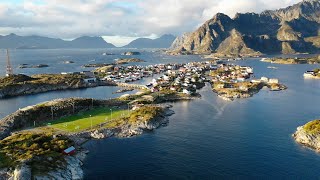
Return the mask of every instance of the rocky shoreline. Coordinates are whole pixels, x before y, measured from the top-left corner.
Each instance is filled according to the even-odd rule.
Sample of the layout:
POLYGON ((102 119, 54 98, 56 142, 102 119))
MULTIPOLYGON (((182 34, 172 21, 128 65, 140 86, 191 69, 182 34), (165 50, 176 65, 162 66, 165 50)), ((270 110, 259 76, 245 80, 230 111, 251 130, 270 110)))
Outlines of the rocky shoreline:
MULTIPOLYGON (((27 162, 23 162, 19 165, 11 168, 0 169, 0 180, 19 179, 27 180, 30 179, 44 180, 51 179, 83 179, 83 173, 82 166, 87 153, 89 153, 81 145, 92 139, 100 139, 107 138, 112 136, 120 138, 127 138, 152 131, 162 126, 166 126, 169 122, 169 116, 173 115, 175 111, 171 111, 172 105, 164 104, 150 105, 156 107, 158 107, 162 109, 159 114, 150 119, 140 120, 133 123, 131 122, 127 122, 117 127, 111 128, 98 128, 94 130, 86 131, 78 133, 64 134, 66 136, 74 143, 77 150, 76 154, 72 156, 64 156, 63 163, 59 163, 54 170, 51 170, 42 174, 33 174, 32 169, 27 162)), ((92 99, 79 98, 75 99, 63 99, 28 107, 17 111, 1 120, 0 129, 0 140, 13 135, 10 133, 25 127, 27 123, 33 121, 37 122, 41 119, 50 119, 50 113, 46 113, 50 108, 52 106, 57 106, 63 104, 76 104, 74 111, 78 112, 90 109, 90 104, 92 103, 92 99), (38 114, 38 120, 33 114, 38 114)), ((116 100, 95 100, 93 105, 96 107, 101 106, 111 105, 120 107, 122 102, 116 102, 116 100)), ((61 113, 56 114, 55 118, 62 117, 70 113, 74 113, 68 106, 62 106, 61 113)), ((44 161, 51 161, 49 156, 44 161)))
POLYGON ((83 179, 84 175, 82 167, 88 151, 82 150, 78 152, 77 153, 77 154, 73 156, 65 156, 63 165, 56 166, 56 170, 52 171, 50 171, 42 175, 37 175, 33 176, 31 167, 25 163, 21 165, 16 167, 15 169, 11 168, 0 169, 0 180, 32 180, 30 179, 37 180, 44 180, 59 179, 63 179, 68 180, 66 179, 75 180, 79 180, 83 179))
POLYGON ((292 136, 296 142, 312 149, 318 152, 320 152, 320 132, 317 130, 318 131, 307 129, 311 127, 311 123, 313 123, 313 127, 311 128, 315 128, 318 125, 319 120, 315 120, 317 121, 312 121, 303 126, 298 127, 296 131, 292 136), (317 124, 315 124, 316 122, 317 124))

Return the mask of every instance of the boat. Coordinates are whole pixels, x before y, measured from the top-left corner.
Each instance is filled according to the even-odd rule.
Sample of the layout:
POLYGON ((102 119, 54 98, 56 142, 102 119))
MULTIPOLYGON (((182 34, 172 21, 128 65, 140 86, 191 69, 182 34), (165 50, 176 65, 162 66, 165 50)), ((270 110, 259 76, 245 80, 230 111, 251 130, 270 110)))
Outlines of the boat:
POLYGON ((278 69, 278 67, 270 66, 266 67, 269 69, 278 69))

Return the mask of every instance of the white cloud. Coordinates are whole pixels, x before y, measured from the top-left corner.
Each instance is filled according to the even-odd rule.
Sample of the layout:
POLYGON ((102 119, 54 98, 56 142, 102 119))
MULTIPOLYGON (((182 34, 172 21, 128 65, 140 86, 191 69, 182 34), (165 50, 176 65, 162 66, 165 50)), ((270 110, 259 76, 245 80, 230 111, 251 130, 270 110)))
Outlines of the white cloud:
POLYGON ((29 0, 18 4, 10 3, 0 2, 0 34, 16 33, 22 35, 39 35, 64 38, 69 39, 84 35, 99 36, 105 36, 107 40, 118 41, 119 45, 137 37, 142 37, 149 36, 153 34, 159 35, 167 33, 172 33, 178 35, 187 31, 191 31, 218 12, 225 13, 232 17, 237 12, 260 12, 266 9, 274 9, 291 5, 301 0, 160 0, 80 0, 29 0))

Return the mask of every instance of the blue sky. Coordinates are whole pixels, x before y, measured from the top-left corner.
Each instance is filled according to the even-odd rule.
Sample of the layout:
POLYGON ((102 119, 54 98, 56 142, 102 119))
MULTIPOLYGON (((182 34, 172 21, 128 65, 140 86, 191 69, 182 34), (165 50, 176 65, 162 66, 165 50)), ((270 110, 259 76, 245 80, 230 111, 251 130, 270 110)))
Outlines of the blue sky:
POLYGON ((96 36, 102 36, 108 41, 118 46, 122 46, 139 37, 148 37, 155 38, 164 34, 169 34, 180 35, 185 32, 193 31, 205 21, 209 19, 217 13, 221 12, 233 17, 236 12, 254 12, 259 13, 267 9, 276 9, 288 6, 303 0, 160 0, 58 0, 0 0, 0 34, 5 35, 11 33, 15 33, 19 35, 37 35, 53 37, 65 39, 72 39, 83 35, 96 36))

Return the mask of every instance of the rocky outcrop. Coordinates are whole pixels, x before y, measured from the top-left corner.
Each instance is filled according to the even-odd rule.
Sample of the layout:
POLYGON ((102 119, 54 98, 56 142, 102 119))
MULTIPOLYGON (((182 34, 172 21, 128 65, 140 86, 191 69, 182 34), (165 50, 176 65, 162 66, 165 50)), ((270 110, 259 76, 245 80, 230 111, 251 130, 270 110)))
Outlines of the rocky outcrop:
POLYGON ((18 167, 14 170, 14 175, 13 173, 14 180, 31 180, 32 175, 31 173, 31 169, 28 165, 24 164, 22 164, 22 165, 18 167))
POLYGON ((171 106, 166 106, 163 113, 148 121, 139 121, 138 123, 134 124, 127 124, 121 127, 120 129, 115 135, 119 137, 129 137, 142 134, 143 132, 147 131, 151 131, 160 127, 161 126, 165 126, 169 123, 169 119, 168 116, 170 116, 174 114, 174 111, 170 110, 171 106))
POLYGON ((139 55, 142 53, 138 52, 134 52, 128 51, 130 52, 125 52, 120 55, 130 56, 135 55, 139 55))
POLYGON ((114 62, 117 64, 125 64, 133 62, 144 62, 146 61, 136 58, 127 58, 125 59, 118 59, 114 62))
POLYGON ((298 127, 296 132, 292 135, 296 142, 297 142, 303 145, 311 148, 319 152, 320 152, 320 134, 318 133, 314 134, 306 131, 304 127, 305 126, 302 126, 298 127))
POLYGON ((279 30, 278 31, 277 35, 277 39, 281 41, 299 41, 301 38, 301 33, 299 33, 295 32, 292 28, 287 22, 283 22, 279 30))
POLYGON ((83 164, 83 162, 86 157, 87 152, 82 150, 83 151, 79 151, 76 155, 72 156, 65 156, 64 159, 64 163, 59 163, 55 169, 51 171, 47 172, 42 172, 41 175, 35 174, 32 173, 32 170, 30 166, 25 163, 21 165, 18 166, 13 170, 7 168, 2 170, 0 170, 0 180, 32 180, 30 179, 39 180, 50 180, 54 179, 73 180, 79 180, 83 179, 84 175, 82 168, 83 164))
POLYGON ((218 48, 217 51, 218 56, 226 56, 230 55, 234 57, 237 56, 244 56, 249 55, 254 56, 263 55, 259 52, 255 51, 247 46, 242 35, 235 29, 234 29, 230 32, 230 36, 221 43, 218 48))
POLYGON ((43 175, 37 175, 33 176, 33 179, 36 180, 48 180, 55 179, 74 180, 79 180, 83 179, 84 175, 82 168, 83 164, 83 162, 86 156, 86 152, 82 151, 80 152, 79 152, 74 156, 65 156, 65 161, 64 165, 58 167, 53 171, 48 172, 43 175))
POLYGON ((318 36, 320 25, 320 2, 317 0, 305 0, 290 7, 273 11, 266 11, 260 14, 250 13, 241 14, 239 13, 232 19, 226 15, 219 13, 205 23, 195 31, 184 35, 176 40, 172 46, 171 54, 207 54, 216 53, 217 55, 242 56, 247 56, 258 55, 257 52, 265 53, 285 53, 285 54, 309 52, 314 52, 319 50, 318 42, 318 38, 308 38, 318 36))

